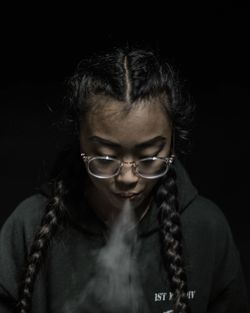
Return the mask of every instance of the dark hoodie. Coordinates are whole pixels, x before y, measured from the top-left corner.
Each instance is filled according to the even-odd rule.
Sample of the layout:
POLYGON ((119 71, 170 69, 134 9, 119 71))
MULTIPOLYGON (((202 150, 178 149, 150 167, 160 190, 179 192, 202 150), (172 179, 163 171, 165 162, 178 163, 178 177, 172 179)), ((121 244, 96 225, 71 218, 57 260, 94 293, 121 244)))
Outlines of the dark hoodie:
MULTIPOLYGON (((147 313, 171 313, 173 302, 161 255, 159 236, 158 213, 157 208, 151 207, 145 217, 138 225, 138 238, 135 245, 137 270, 137 290, 133 290, 131 303, 126 302, 126 309, 115 307, 117 300, 124 292, 122 284, 111 294, 104 285, 92 286, 91 282, 96 274, 96 262, 98 251, 105 246, 106 242, 102 226, 91 212, 86 207, 71 213, 71 219, 70 226, 53 239, 50 245, 44 262, 37 276, 32 297, 32 312, 39 313, 96 313, 121 312, 132 313, 136 312, 147 313), (112 304, 110 310, 104 308, 99 300, 93 299, 94 305, 92 309, 84 307, 82 299, 91 288, 97 288, 101 298, 112 304)), ((239 255, 234 243, 229 226, 224 216, 214 203, 198 195, 197 191, 191 183, 187 174, 179 162, 175 163, 177 174, 178 198, 180 205, 186 269, 188 281, 188 296, 191 307, 193 313, 245 313, 249 312, 247 304, 246 291, 242 275, 239 255)), ((36 194, 21 203, 8 219, 1 230, 0 241, 0 313, 8 313, 12 312, 11 308, 17 299, 17 282, 23 269, 25 256, 32 242, 34 233, 39 225, 45 209, 47 198, 45 194, 36 194)), ((120 264, 120 275, 124 264, 120 264)))

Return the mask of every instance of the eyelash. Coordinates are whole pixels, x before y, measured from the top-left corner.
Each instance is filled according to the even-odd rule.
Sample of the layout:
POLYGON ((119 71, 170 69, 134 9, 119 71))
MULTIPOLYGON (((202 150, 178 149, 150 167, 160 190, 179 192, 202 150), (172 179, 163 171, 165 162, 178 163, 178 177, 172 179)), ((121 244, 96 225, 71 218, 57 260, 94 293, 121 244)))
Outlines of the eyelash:
POLYGON ((104 157, 116 158, 118 157, 114 155, 104 154, 98 153, 100 154, 96 154, 99 156, 104 157))
MULTIPOLYGON (((157 157, 157 156, 159 152, 156 153, 152 155, 147 155, 143 156, 143 155, 138 158, 138 159, 142 159, 150 157, 157 157)), ((120 158, 114 155, 112 155, 104 154, 106 155, 102 154, 99 154, 100 156, 105 157, 107 156, 108 157, 116 159, 118 159, 120 158)))

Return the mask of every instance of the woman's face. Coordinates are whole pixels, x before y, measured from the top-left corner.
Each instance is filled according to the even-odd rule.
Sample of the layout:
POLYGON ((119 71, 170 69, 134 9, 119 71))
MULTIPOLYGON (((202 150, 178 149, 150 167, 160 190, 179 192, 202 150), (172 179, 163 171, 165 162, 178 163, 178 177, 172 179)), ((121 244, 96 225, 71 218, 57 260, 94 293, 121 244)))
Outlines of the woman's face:
MULTIPOLYGON (((131 162, 142 158, 156 156, 165 157, 170 154, 172 128, 170 120, 157 99, 140 102, 130 112, 125 114, 121 109, 127 104, 110 98, 103 96, 94 100, 98 102, 97 109, 87 114, 80 122, 80 141, 81 151, 90 156, 111 156, 126 162, 131 162)), ((86 192, 89 203, 99 217, 107 223, 115 219, 128 198, 138 218, 148 205, 151 197, 151 191, 159 179, 148 179, 142 178, 136 175, 133 168, 125 165, 117 176, 107 179, 100 179, 89 175, 89 181, 86 192)))

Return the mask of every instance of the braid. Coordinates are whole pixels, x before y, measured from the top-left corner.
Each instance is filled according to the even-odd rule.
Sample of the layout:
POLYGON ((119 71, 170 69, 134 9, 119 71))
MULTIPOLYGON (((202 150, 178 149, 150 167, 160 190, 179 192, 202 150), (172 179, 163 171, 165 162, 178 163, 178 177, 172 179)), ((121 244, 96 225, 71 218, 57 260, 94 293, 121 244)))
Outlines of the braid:
POLYGON ((169 170, 166 178, 162 183, 157 192, 156 197, 156 202, 160 210, 160 214, 159 218, 161 227, 160 232, 163 245, 162 252, 169 278, 171 291, 174 293, 174 313, 185 313, 190 312, 190 308, 188 304, 187 295, 187 282, 182 253, 182 238, 180 216, 178 209, 177 195, 176 176, 175 170, 174 170, 172 165, 169 170))
POLYGON ((22 283, 20 284, 19 295, 19 300, 16 308, 16 312, 21 313, 26 313, 30 312, 32 300, 32 295, 35 279, 45 255, 49 244, 58 227, 59 224, 62 223, 63 217, 65 213, 65 208, 62 200, 63 188, 62 180, 54 183, 54 196, 52 196, 47 206, 45 214, 42 219, 41 224, 35 235, 33 243, 30 249, 30 252, 28 256, 26 266, 23 277, 22 283))

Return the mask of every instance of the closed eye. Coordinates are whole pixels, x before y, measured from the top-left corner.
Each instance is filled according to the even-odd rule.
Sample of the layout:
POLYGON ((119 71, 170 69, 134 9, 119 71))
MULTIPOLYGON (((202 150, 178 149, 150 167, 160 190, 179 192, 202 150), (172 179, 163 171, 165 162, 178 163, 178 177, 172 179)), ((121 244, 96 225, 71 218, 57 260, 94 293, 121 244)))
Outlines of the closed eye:
POLYGON ((99 157, 106 157, 116 159, 118 158, 114 155, 106 155, 108 154, 102 155, 103 154, 98 154, 99 157))
POLYGON ((148 155, 142 155, 138 158, 140 159, 138 160, 146 158, 150 158, 157 157, 161 151, 161 148, 160 150, 152 154, 148 155))

